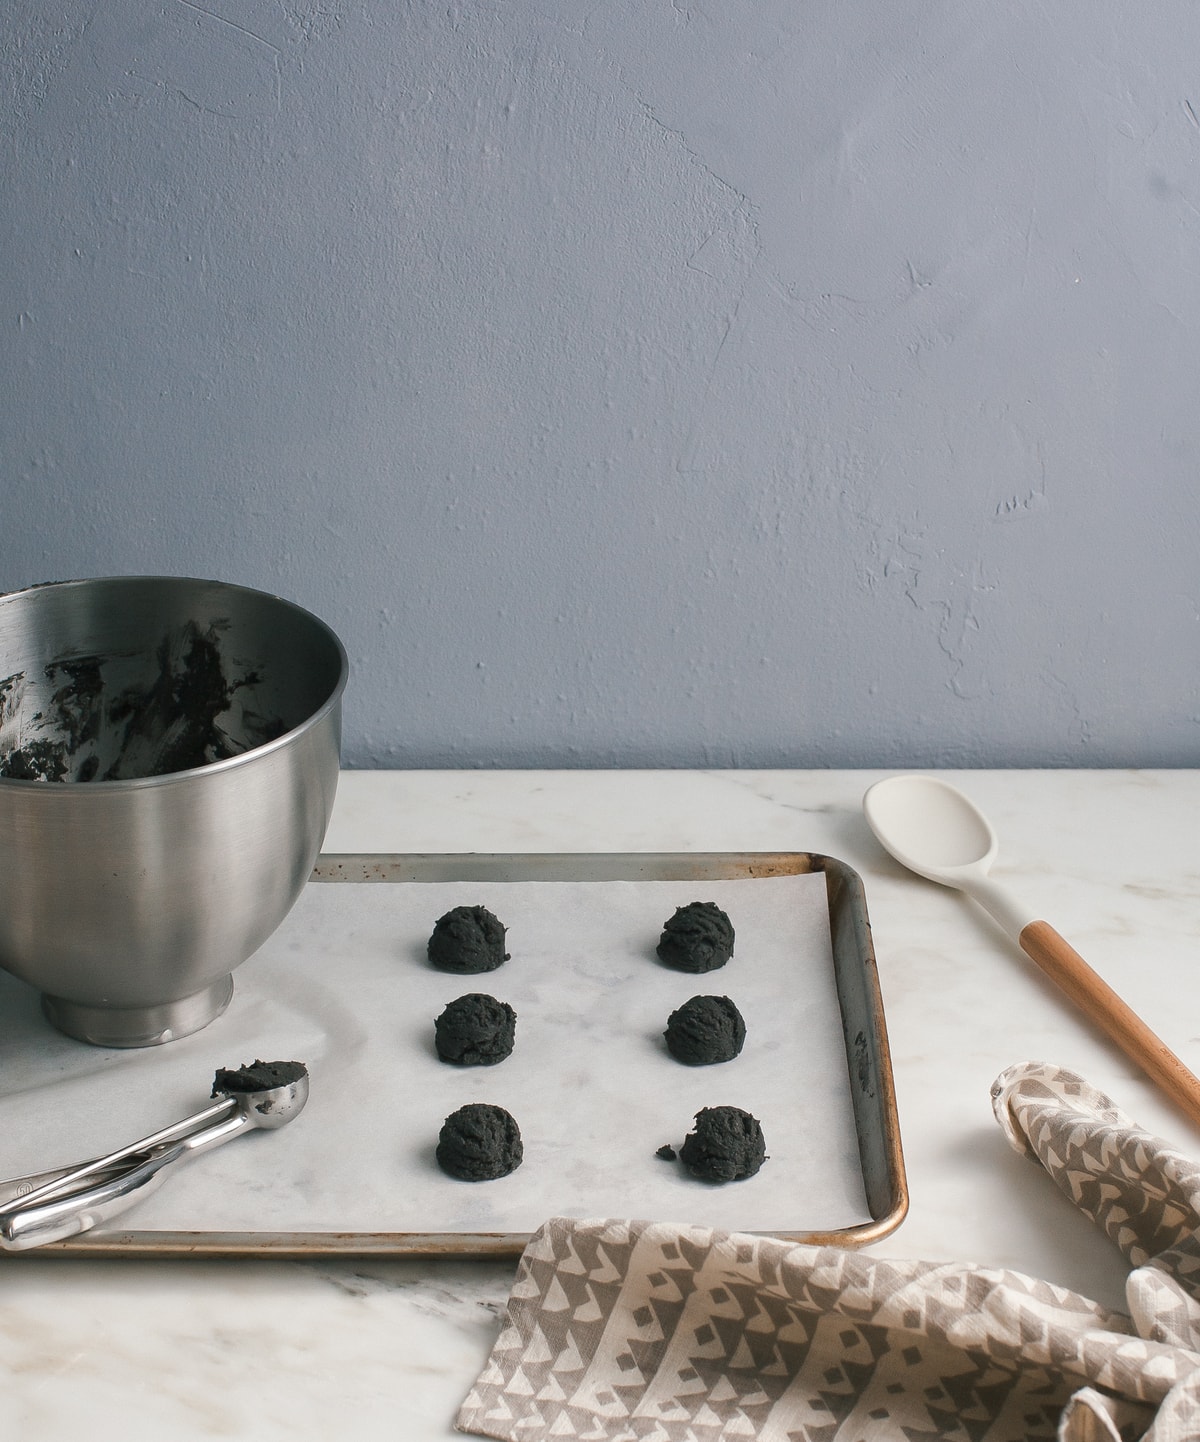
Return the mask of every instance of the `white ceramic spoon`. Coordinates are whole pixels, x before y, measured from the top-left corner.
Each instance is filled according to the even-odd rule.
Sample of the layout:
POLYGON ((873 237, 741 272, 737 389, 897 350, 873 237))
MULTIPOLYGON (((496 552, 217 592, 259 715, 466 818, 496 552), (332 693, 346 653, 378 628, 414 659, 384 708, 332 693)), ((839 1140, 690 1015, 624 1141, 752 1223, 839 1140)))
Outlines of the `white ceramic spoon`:
POLYGON ((1025 952, 1193 1121, 1200 1123, 1200 1081, 1050 924, 1024 908, 1011 893, 988 876, 989 869, 999 849, 996 834, 987 819, 960 790, 937 777, 903 774, 880 781, 867 790, 863 803, 865 816, 876 837, 897 861, 920 876, 964 892, 984 907, 1025 952))

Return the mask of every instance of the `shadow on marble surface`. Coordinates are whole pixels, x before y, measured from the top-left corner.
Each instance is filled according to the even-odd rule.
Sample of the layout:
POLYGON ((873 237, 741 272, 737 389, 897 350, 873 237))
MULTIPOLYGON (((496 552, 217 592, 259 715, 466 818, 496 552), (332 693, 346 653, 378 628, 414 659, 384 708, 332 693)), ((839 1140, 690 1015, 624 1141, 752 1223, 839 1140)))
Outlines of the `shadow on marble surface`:
POLYGON ((1075 1207, 1040 1166, 1013 1151, 999 1129, 982 1128, 948 1137, 938 1160, 947 1174, 953 1171, 970 1172, 974 1191, 983 1183, 995 1206, 996 1215, 1004 1215, 1007 1236, 996 1254, 957 1259, 1010 1268, 1077 1291, 1113 1309, 1126 1311, 1124 1287, 1129 1268, 1117 1247, 1075 1207), (1098 1275, 1104 1284, 1098 1292, 1096 1283, 1098 1275))

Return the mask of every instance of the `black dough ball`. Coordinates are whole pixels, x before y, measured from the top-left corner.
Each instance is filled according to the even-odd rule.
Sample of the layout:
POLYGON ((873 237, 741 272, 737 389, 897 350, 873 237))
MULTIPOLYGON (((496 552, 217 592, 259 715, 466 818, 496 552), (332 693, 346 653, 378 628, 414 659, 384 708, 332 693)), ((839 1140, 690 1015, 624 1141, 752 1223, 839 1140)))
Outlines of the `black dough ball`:
POLYGON ((686 1138, 680 1150, 680 1159, 690 1172, 705 1181, 721 1183, 748 1178, 756 1174, 766 1158, 765 1142, 760 1122, 749 1113, 733 1105, 701 1109, 695 1118, 695 1129, 686 1138))
POLYGON ((514 1047, 516 1015, 511 1006, 487 994, 470 993, 451 1001, 435 1021, 435 1044, 438 1056, 443 1062, 460 1066, 488 1066, 498 1064, 510 1055, 514 1047))
POLYGON ((484 1103, 470 1103, 461 1107, 446 1119, 440 1131, 436 1152, 437 1163, 449 1176, 468 1181, 494 1180, 512 1172, 522 1163, 524 1147, 516 1120, 502 1107, 484 1103))
POLYGON ((679 908, 665 924, 657 948, 657 955, 666 965, 691 973, 705 973, 723 966, 731 958, 734 941, 734 930, 726 913, 713 902, 695 902, 679 908))
POLYGON ((741 1053, 746 1033, 744 1019, 734 1002, 726 996, 694 996, 670 1014, 664 1036, 671 1055, 684 1064, 693 1066, 710 1065, 729 1061, 741 1053))
POLYGON ((471 974, 494 970, 508 959, 504 946, 506 929, 488 909, 482 906, 461 906, 453 909, 438 919, 428 943, 428 958, 431 964, 442 970, 463 974, 471 974))

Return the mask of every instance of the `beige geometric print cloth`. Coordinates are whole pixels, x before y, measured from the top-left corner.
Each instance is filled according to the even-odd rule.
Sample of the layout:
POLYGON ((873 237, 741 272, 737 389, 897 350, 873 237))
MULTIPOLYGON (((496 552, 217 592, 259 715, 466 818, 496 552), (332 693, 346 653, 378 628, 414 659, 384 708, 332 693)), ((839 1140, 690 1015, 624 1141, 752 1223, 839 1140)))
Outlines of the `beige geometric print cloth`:
POLYGON ((1011 1144, 1041 1164, 1072 1202, 1123 1250, 1131 1265, 1125 1314, 1021 1273, 976 1265, 896 1261, 842 1248, 803 1246, 755 1235, 644 1221, 551 1219, 533 1236, 520 1262, 501 1335, 457 1419, 458 1429, 509 1442, 867 1442, 1013 1442, 1056 1437, 1065 1442, 1200 1441, 1200 1165, 1140 1128, 1079 1076, 1051 1066, 1030 1062, 1007 1070, 992 1087, 993 1110, 1011 1144))

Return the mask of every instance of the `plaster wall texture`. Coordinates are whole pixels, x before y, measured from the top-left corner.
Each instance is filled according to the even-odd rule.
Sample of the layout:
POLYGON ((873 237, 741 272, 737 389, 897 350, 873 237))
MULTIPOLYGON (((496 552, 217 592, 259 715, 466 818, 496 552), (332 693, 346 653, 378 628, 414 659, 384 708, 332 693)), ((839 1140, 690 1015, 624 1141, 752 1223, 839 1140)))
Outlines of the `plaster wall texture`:
POLYGON ((375 766, 1194 765, 1200 763, 1200 485, 1200 24, 1184 0, 982 4, 915 0, 614 0, 604 5, 312 0, 9 0, 0 9, 0 335, 0 589, 83 575, 155 571, 220 577, 287 595, 333 624, 351 653, 344 760, 375 766))

